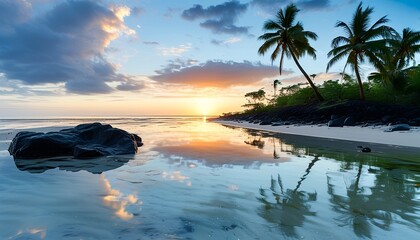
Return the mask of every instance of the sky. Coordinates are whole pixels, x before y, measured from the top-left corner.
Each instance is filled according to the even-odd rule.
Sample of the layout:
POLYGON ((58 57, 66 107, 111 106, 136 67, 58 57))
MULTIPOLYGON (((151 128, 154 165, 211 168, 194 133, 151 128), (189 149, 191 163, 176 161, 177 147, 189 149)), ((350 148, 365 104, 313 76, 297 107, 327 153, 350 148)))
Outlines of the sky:
MULTIPOLYGON (((326 80, 339 78, 338 73, 343 71, 344 63, 337 63, 326 74, 327 54, 331 49, 331 39, 344 33, 333 25, 338 21, 349 22, 359 2, 350 0, 181 0, 0 0, 0 118, 94 117, 169 115, 218 115, 224 112, 240 111, 245 103, 245 93, 263 88, 269 97, 273 95, 273 80, 279 79, 283 86, 305 81, 292 60, 288 59, 284 61, 284 71, 280 77, 278 70, 278 61, 271 62, 270 53, 262 56, 256 52, 263 42, 257 38, 264 33, 262 26, 266 20, 273 19, 278 9, 292 2, 301 10, 297 17, 306 30, 315 32, 319 38, 310 42, 317 51, 317 58, 301 57, 300 62, 308 74, 316 74, 315 83, 319 84, 326 80)), ((420 0, 365 0, 363 6, 374 7, 373 21, 387 14, 390 20, 388 24, 399 32, 406 27, 420 31, 420 0)), ((365 78, 373 69, 369 65, 362 65, 362 74, 365 78)))

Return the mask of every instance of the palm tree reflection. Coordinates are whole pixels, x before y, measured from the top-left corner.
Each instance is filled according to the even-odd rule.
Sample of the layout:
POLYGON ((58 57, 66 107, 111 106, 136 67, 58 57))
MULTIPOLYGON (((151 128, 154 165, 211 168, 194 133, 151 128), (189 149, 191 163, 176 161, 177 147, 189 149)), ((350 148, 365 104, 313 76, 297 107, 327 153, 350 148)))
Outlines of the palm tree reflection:
POLYGON ((264 142, 261 138, 261 136, 253 136, 253 138, 254 139, 250 140, 249 139, 243 142, 249 145, 258 147, 259 149, 263 149, 265 145, 265 140, 264 142))
POLYGON ((361 178, 363 171, 363 162, 359 161, 355 180, 347 187, 345 195, 340 193, 339 185, 342 179, 336 177, 342 174, 327 174, 328 193, 331 197, 330 202, 334 211, 340 214, 335 220, 339 226, 351 225, 355 234, 361 238, 372 238, 372 227, 375 226, 387 231, 391 229, 391 225, 395 220, 406 225, 418 228, 418 218, 416 214, 417 204, 415 199, 416 195, 416 191, 415 184, 409 183, 408 179, 412 178, 414 174, 405 171, 401 169, 381 169, 370 171, 376 174, 373 186, 364 186, 361 183, 361 178))
POLYGON ((301 184, 306 178, 314 165, 320 159, 316 156, 309 164, 304 174, 300 179, 294 189, 284 189, 280 175, 278 175, 277 180, 272 177, 270 187, 269 189, 260 188, 260 197, 257 199, 264 205, 259 210, 258 214, 269 222, 277 224, 285 235, 289 237, 298 237, 296 231, 296 227, 302 227, 307 215, 308 216, 315 216, 316 212, 312 211, 309 202, 313 202, 317 200, 317 192, 310 193, 303 191, 299 191, 301 184))

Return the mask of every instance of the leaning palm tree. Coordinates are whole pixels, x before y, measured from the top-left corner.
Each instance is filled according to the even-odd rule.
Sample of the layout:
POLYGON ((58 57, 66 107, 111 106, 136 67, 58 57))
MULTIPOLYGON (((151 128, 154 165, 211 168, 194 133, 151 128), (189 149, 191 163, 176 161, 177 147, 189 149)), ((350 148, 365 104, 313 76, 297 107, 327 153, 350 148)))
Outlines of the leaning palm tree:
POLYGON ((317 88, 299 63, 298 59, 307 54, 316 59, 316 51, 309 43, 309 38, 315 40, 319 37, 313 32, 309 31, 305 31, 301 22, 295 23, 296 16, 299 11, 294 4, 289 4, 284 10, 280 9, 278 12, 275 20, 269 20, 264 23, 263 29, 266 31, 275 31, 263 34, 257 39, 266 41, 261 46, 258 51, 259 54, 264 55, 270 48, 275 46, 274 52, 272 53, 271 58, 272 62, 274 62, 280 53, 280 61, 279 68, 280 76, 282 73, 284 56, 292 58, 309 83, 313 90, 319 101, 323 101, 325 99, 319 93, 317 88))
POLYGON ((328 53, 328 57, 332 57, 328 63, 327 72, 331 66, 343 58, 347 57, 346 66, 349 65, 354 69, 359 86, 359 94, 361 99, 364 100, 365 98, 362 81, 360 75, 359 68, 359 64, 364 63, 367 58, 374 66, 379 66, 380 62, 377 56, 378 53, 387 51, 386 42, 387 42, 385 38, 390 37, 393 29, 384 25, 388 20, 386 16, 383 17, 378 20, 370 27, 368 27, 373 12, 373 8, 367 7, 364 10, 361 2, 357 8, 350 23, 348 24, 339 20, 335 27, 342 27, 346 34, 345 36, 339 36, 333 39, 331 45, 333 49, 328 53))

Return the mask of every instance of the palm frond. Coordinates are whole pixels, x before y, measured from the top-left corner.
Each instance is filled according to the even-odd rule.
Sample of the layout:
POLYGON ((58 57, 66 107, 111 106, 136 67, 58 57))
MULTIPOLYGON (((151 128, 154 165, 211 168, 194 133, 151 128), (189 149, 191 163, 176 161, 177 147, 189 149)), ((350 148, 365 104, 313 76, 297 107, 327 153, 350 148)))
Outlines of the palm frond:
POLYGON ((354 36, 353 32, 349 26, 344 22, 340 21, 338 21, 335 26, 335 27, 339 27, 343 28, 346 33, 347 33, 349 39, 350 38, 354 36))
POLYGON ((258 40, 268 40, 275 37, 277 37, 280 35, 277 33, 266 33, 258 37, 258 40))
POLYGON ((266 31, 277 30, 275 31, 279 30, 283 30, 283 27, 276 22, 272 20, 268 20, 264 23, 263 28, 266 31))
POLYGON ((347 55, 347 52, 342 52, 338 54, 337 54, 332 58, 330 60, 327 64, 326 71, 328 72, 330 68, 330 67, 342 59, 347 55))
POLYGON ((296 18, 297 13, 300 11, 296 6, 296 5, 292 3, 288 5, 287 5, 284 11, 284 17, 282 22, 282 26, 286 27, 284 28, 288 28, 292 26, 296 18))
POLYGON ((350 43, 350 39, 346 37, 342 36, 337 36, 339 37, 334 38, 331 43, 331 47, 334 48, 335 48, 343 44, 348 44, 350 43))
POLYGON ((280 41, 282 40, 278 38, 271 38, 264 42, 258 50, 258 52, 260 55, 264 55, 267 51, 269 49, 277 44, 279 44, 279 40, 280 41))
POLYGON ((374 29, 379 27, 379 26, 388 22, 389 22, 389 18, 388 20, 387 16, 384 16, 382 17, 378 20, 370 27, 368 31, 370 31, 374 29))
POLYGON ((343 46, 336 47, 331 50, 327 54, 328 57, 334 56, 341 53, 342 52, 350 53, 353 49, 353 46, 351 44, 347 44, 345 45, 341 45, 343 46))

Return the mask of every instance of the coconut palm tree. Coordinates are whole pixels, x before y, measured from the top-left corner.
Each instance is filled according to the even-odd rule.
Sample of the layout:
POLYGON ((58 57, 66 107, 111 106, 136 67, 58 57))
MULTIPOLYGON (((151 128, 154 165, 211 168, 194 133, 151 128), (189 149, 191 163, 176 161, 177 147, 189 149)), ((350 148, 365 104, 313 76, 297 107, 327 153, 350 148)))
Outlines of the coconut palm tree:
POLYGON ((415 64, 415 54, 420 53, 420 31, 414 31, 409 28, 404 28, 402 34, 403 35, 397 35, 396 39, 391 39, 390 42, 392 48, 396 50, 395 55, 396 60, 397 58, 397 67, 402 68, 407 67, 412 60, 414 66, 415 64))
POLYGON ((308 81, 319 101, 323 101, 325 99, 319 93, 317 88, 312 81, 299 62, 299 58, 307 54, 316 59, 316 51, 309 43, 309 39, 317 40, 318 36, 313 32, 309 31, 305 31, 301 22, 296 23, 296 16, 299 10, 294 4, 290 4, 284 8, 286 9, 280 9, 278 12, 275 20, 269 20, 264 23, 263 29, 267 32, 257 38, 265 41, 258 50, 259 55, 263 55, 272 47, 276 47, 270 57, 273 63, 280 54, 279 74, 282 74, 284 56, 293 59, 299 69, 308 81), (274 32, 269 32, 266 31, 272 31, 274 32))
POLYGON ((412 61, 415 66, 415 54, 420 52, 420 32, 405 28, 402 33, 402 35, 396 34, 395 39, 388 39, 389 47, 389 51, 380 54, 379 56, 381 63, 377 68, 378 72, 372 73, 369 77, 369 79, 374 80, 381 82, 385 85, 391 84, 394 88, 394 89, 401 90, 405 83, 406 75, 406 68, 412 61))
POLYGON ((327 72, 331 66, 343 58, 347 57, 346 66, 349 65, 354 69, 359 86, 359 94, 361 99, 364 100, 365 98, 362 82, 359 70, 359 64, 364 63, 366 59, 375 66, 380 66, 380 61, 376 55, 381 52, 387 51, 386 43, 386 39, 392 35, 393 29, 383 24, 388 23, 388 18, 384 16, 378 20, 371 26, 369 27, 371 16, 373 12, 373 8, 367 7, 364 10, 360 2, 349 24, 341 21, 338 21, 335 26, 343 28, 345 32, 345 36, 339 36, 333 39, 331 44, 332 50, 328 53, 328 57, 332 57, 328 63, 327 72))

